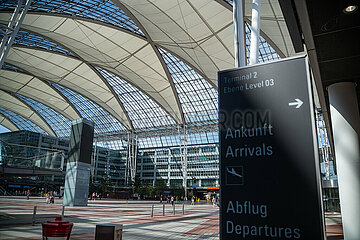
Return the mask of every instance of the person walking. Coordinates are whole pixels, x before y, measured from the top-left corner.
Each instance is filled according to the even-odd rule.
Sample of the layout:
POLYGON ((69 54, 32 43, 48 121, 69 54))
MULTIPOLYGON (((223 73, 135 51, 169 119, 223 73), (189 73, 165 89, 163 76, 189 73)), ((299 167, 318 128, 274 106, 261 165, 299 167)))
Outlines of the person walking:
POLYGON ((48 191, 46 194, 46 204, 49 204, 50 202, 50 194, 48 191))
POLYGON ((27 200, 29 200, 30 194, 30 190, 28 189, 26 193, 27 200))
POLYGON ((214 195, 212 198, 212 201, 213 207, 216 207, 216 199, 214 195))

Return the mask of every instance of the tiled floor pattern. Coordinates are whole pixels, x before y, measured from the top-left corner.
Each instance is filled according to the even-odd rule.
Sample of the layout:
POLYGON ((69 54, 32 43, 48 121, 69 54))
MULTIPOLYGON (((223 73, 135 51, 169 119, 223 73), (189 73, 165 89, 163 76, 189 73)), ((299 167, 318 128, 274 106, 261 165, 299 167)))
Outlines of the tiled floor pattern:
MULTIPOLYGON (((163 206, 157 202, 135 201, 101 200, 99 201, 89 201, 88 207, 66 207, 64 220, 74 223, 74 227, 71 235, 71 239, 78 240, 87 240, 94 239, 96 225, 106 223, 119 224, 123 224, 123 239, 126 240, 154 239, 158 240, 169 239, 198 239, 219 240, 219 209, 206 204, 199 204, 194 206, 186 204, 184 214, 182 211, 182 203, 176 205, 175 216, 173 213, 173 209, 170 204, 166 204, 165 213, 163 217, 163 206), (152 205, 154 205, 153 216, 151 218, 151 213, 152 205)), ((0 197, 0 239, 7 240, 41 239, 42 229, 41 223, 53 219, 57 216, 61 215, 62 209, 61 200, 56 200, 55 204, 46 204, 44 198, 32 198, 27 201, 24 197, 10 198, 0 197), (34 206, 37 206, 35 224, 32 226, 34 206)), ((343 238, 340 215, 336 214, 327 214, 326 219, 328 240, 339 240, 343 238)))

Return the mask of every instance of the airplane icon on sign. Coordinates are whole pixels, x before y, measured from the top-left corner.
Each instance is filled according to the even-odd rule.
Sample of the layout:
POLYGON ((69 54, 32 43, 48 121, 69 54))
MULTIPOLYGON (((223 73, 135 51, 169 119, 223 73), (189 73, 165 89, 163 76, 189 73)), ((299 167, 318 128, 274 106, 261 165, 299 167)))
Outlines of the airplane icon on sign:
POLYGON ((226 181, 226 185, 244 185, 244 171, 243 166, 227 166, 226 168, 225 175, 226 181))
POLYGON ((232 167, 230 172, 229 168, 227 168, 227 172, 228 172, 233 175, 238 177, 242 178, 243 176, 237 173, 236 172, 234 168, 233 169, 232 167))

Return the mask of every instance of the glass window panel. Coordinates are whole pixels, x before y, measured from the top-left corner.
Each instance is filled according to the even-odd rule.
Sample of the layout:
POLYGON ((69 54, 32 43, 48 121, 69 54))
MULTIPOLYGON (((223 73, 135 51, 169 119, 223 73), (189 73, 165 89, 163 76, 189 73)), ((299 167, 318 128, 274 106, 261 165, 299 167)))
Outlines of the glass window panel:
MULTIPOLYGON (((112 1, 108 0, 93 0, 89 1, 79 0, 33 0, 31 5, 28 11, 44 12, 62 14, 81 17, 90 19, 110 24, 119 27, 124 28, 140 35, 144 35, 139 28, 130 17, 126 15, 124 11, 117 7, 112 1)), ((14 0, 2 0, 0 3, 0 10, 9 10, 14 9, 17 5, 18 1, 14 0)))
POLYGON ((94 122, 95 126, 94 130, 95 134, 99 134, 117 132, 124 132, 125 129, 120 122, 111 115, 105 110, 90 100, 77 93, 58 84, 50 83, 50 84, 62 93, 74 106, 80 113, 82 117, 94 122))
POLYGON ((95 67, 100 74, 104 77, 114 90, 118 96, 130 118, 134 127, 138 129, 145 128, 152 128, 164 126, 174 125, 176 124, 174 120, 155 102, 149 97, 135 87, 119 77, 105 70, 98 67, 95 67))
POLYGON ((163 49, 159 49, 160 52, 171 74, 185 117, 185 121, 188 123, 203 121, 217 121, 217 92, 210 84, 191 68, 179 59, 163 49), (206 99, 202 96, 206 93, 206 99), (203 106, 206 106, 207 111, 203 106), (199 117, 200 114, 203 117, 199 117))
POLYGON ((41 115, 50 126, 59 138, 60 137, 68 137, 70 136, 71 128, 71 121, 63 116, 63 115, 48 107, 36 101, 26 97, 16 94, 16 96, 25 102, 33 108, 37 113, 41 115))
POLYGON ((3 108, 0 108, 0 113, 4 115, 6 117, 12 122, 21 130, 27 130, 44 134, 48 135, 48 133, 46 132, 41 128, 32 122, 17 114, 13 112, 3 108))
MULTIPOLYGON (((68 50, 59 45, 52 42, 40 36, 35 35, 35 34, 20 30, 17 34, 14 41, 14 45, 20 45, 24 46, 41 48, 49 51, 53 51, 64 54, 72 56, 74 56, 74 54, 68 50)), ((3 38, 3 34, 0 33, 0 39, 3 38)))

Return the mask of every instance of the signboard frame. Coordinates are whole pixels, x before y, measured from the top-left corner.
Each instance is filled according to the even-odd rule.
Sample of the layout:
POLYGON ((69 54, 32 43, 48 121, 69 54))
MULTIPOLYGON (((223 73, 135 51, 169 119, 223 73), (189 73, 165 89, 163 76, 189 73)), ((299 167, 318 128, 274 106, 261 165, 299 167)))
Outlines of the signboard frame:
POLYGON ((307 55, 221 71, 218 73, 219 87, 219 125, 220 179, 220 239, 230 239, 237 236, 243 239, 287 239, 325 239, 324 217, 323 213, 317 135, 315 123, 315 115, 310 70, 307 55), (295 141, 294 136, 299 138, 299 148, 304 146, 304 155, 308 157, 303 163, 298 155, 302 151, 286 143, 295 141), (266 178, 261 175, 254 177, 254 162, 259 161, 259 168, 263 165, 272 173, 273 177, 263 170, 259 171, 265 174, 266 178), (299 197, 309 204, 309 209, 299 205, 292 208, 291 204, 296 204, 296 192, 309 193, 299 197), (290 114, 290 119, 300 126, 290 128, 292 132, 288 134, 283 126, 289 127, 291 123, 284 121, 285 113, 290 114), (246 112, 250 112, 249 116, 256 116, 262 121, 254 121, 250 124, 246 123, 246 112), (315 218, 310 229, 305 213, 313 213, 309 218, 315 218), (273 223, 277 236, 270 235, 270 227, 273 223), (284 207, 290 216, 279 212, 283 201, 284 207), (241 189, 250 189, 248 199, 241 196, 246 195, 246 191, 241 189), (258 132, 250 138, 246 131, 258 132), (260 193, 256 193, 249 185, 260 189, 260 193), (262 227, 254 227, 257 220, 261 223, 262 227), (280 180, 288 179, 288 183, 280 183, 280 180), (287 189, 293 182, 295 189, 287 189), (293 93, 294 98, 284 102, 293 93), (291 203, 286 203, 285 199, 289 196, 291 203), (285 165, 288 169, 294 176, 286 172, 285 165), (268 159, 270 163, 264 163, 264 159, 268 159), (302 174, 301 170, 311 172, 302 174), (239 139, 234 140, 235 133, 239 139), (264 210, 261 217, 261 206, 264 210), (307 186, 312 190, 304 190, 307 186), (234 201, 229 200, 230 194, 234 201), (299 113, 303 113, 299 120, 299 113), (290 159, 285 162, 285 157, 290 159))

